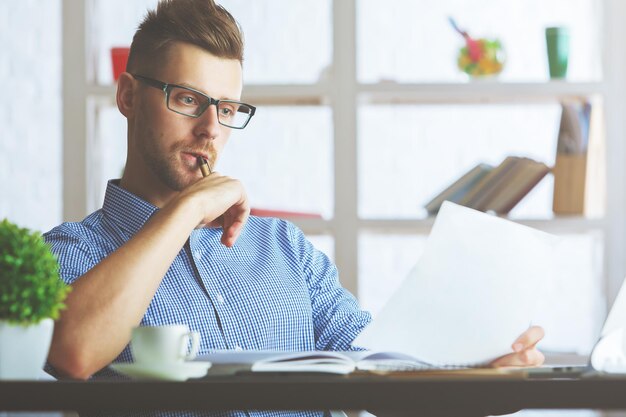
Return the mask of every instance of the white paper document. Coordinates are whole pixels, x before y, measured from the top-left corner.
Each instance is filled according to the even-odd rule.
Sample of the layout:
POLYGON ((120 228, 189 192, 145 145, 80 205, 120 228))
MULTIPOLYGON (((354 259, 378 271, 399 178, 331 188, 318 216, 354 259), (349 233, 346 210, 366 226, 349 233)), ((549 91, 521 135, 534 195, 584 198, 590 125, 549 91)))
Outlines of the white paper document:
POLYGON ((552 235, 506 220, 445 201, 438 214, 421 259, 394 295, 370 325, 354 340, 354 345, 378 351, 393 351, 405 353, 434 366, 482 365, 512 351, 511 344, 531 325, 543 284, 553 277, 553 252, 558 239, 552 235))

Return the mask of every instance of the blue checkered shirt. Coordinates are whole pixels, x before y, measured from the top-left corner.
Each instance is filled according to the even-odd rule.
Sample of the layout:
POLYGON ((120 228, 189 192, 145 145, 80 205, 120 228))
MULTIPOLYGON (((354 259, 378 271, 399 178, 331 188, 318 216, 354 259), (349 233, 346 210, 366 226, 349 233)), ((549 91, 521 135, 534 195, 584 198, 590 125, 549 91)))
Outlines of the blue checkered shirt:
MULTIPOLYGON (((141 325, 186 324, 201 335, 200 354, 226 349, 298 351, 319 350, 352 350, 351 342, 371 320, 370 314, 360 309, 354 297, 340 285, 336 267, 323 253, 315 249, 298 228, 283 220, 250 216, 233 248, 227 248, 220 243, 221 229, 202 229, 194 230, 165 275, 142 320, 141 325)), ((61 278, 68 283, 72 283, 134 236, 159 209, 118 186, 116 181, 109 181, 103 207, 78 223, 64 223, 43 235, 59 259, 61 278)), ((150 413, 132 412, 134 416, 143 415, 280 416, 287 415, 310 416, 324 414, 316 411, 288 412, 233 411, 224 413, 201 414, 197 413, 150 413)), ((127 345, 114 362, 133 362, 130 350, 127 345)), ((111 370, 106 368, 94 374, 93 378, 120 377, 111 370)))

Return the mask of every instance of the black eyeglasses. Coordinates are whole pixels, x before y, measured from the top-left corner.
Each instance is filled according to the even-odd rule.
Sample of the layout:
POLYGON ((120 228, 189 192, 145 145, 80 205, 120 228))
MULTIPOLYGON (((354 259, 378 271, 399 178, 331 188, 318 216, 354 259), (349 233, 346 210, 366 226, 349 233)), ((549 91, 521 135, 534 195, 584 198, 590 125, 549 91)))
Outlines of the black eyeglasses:
POLYGON ((218 119, 219 123, 230 128, 241 129, 245 128, 256 111, 256 107, 240 102, 232 100, 220 100, 212 98, 201 92, 191 88, 178 85, 165 83, 142 75, 132 74, 134 78, 148 85, 161 90, 165 93, 166 106, 170 110, 179 114, 195 118, 199 117, 208 109, 210 105, 215 105, 217 109, 218 119))

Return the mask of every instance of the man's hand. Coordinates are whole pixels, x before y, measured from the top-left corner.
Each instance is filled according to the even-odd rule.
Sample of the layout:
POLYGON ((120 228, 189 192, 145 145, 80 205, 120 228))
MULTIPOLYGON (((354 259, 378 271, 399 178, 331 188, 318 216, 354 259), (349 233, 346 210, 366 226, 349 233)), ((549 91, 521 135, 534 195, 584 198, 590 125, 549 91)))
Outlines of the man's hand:
POLYGON ((532 326, 521 335, 512 345, 513 353, 505 355, 497 359, 490 364, 493 367, 532 367, 542 365, 545 359, 544 355, 536 348, 536 344, 544 337, 544 332, 542 328, 538 326, 532 326))
POLYGON ((180 195, 180 199, 189 201, 196 207, 198 215, 198 226, 219 227, 223 228, 221 243, 228 247, 233 246, 249 216, 250 208, 247 196, 244 188, 240 181, 213 172, 185 189, 180 195))

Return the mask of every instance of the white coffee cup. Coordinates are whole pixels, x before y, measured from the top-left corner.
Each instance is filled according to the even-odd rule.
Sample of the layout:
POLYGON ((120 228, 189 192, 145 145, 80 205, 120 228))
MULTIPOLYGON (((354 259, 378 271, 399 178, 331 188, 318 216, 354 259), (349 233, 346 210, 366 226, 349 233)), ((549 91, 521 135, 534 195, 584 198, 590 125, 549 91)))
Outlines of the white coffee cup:
POLYGON ((200 339, 198 332, 190 331, 187 325, 166 325, 164 326, 144 326, 136 327, 132 330, 131 339, 131 352, 136 362, 165 364, 180 363, 195 358, 198 352, 200 339))

